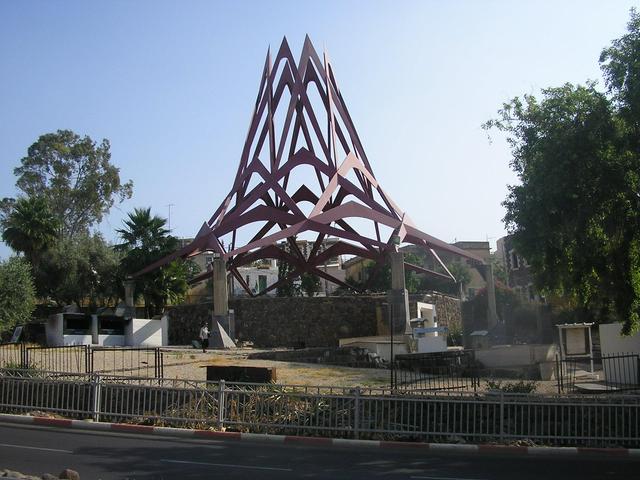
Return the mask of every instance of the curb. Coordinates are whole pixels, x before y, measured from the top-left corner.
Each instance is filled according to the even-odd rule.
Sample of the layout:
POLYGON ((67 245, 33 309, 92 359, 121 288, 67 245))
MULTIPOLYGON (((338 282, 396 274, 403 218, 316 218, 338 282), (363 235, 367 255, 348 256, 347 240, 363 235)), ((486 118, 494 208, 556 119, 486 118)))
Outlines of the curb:
POLYGON ((581 456, 619 457, 640 459, 640 449, 572 447, 532 447, 522 446, 455 444, 345 439, 335 438, 291 436, 189 429, 126 424, 97 422, 82 420, 59 419, 26 415, 0 414, 0 421, 2 422, 84 430, 169 436, 184 438, 209 439, 232 441, 242 441, 324 447, 391 449, 410 451, 432 451, 437 453, 530 456, 576 457, 581 456))

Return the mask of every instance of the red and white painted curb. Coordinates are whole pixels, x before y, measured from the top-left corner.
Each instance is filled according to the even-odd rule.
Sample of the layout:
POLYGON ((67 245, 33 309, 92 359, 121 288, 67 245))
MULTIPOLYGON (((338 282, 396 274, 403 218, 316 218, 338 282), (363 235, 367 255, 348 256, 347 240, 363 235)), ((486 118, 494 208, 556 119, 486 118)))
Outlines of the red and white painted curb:
POLYGON ((481 445, 385 441, 275 435, 176 428, 128 424, 108 423, 79 420, 61 419, 24 415, 0 414, 0 422, 13 423, 86 430, 158 435, 188 438, 259 442, 312 446, 331 447, 396 449, 422 451, 428 450, 437 453, 444 453, 510 455, 551 456, 571 456, 592 455, 612 457, 631 457, 640 460, 640 449, 611 448, 559 447, 539 447, 496 445, 481 445))

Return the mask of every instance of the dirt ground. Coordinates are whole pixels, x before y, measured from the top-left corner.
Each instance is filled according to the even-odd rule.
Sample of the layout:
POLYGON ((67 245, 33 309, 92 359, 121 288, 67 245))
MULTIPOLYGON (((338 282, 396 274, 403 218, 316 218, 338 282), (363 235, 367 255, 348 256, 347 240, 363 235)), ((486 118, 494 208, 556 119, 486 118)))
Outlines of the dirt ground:
MULTIPOLYGON (((240 348, 232 350, 211 350, 206 353, 195 349, 179 348, 181 349, 164 349, 164 377, 174 379, 206 380, 206 365, 225 365, 271 367, 276 368, 277 380, 278 384, 348 387, 356 387, 385 388, 389 387, 390 377, 390 371, 385 369, 357 368, 277 361, 247 359, 248 355, 262 350, 247 348, 240 348)), ((553 394, 557 392, 556 381, 540 381, 536 383, 536 393, 547 394, 553 394)), ((478 391, 486 391, 488 387, 486 380, 482 378, 478 391)), ((518 381, 517 379, 500 379, 503 384, 518 381)))

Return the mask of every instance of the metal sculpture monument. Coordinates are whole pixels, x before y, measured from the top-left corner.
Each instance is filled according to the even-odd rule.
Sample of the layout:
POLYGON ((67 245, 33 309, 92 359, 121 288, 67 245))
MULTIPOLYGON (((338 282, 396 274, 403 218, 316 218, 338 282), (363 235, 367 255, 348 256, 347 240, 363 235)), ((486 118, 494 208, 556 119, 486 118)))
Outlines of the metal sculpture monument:
MULTIPOLYGON (((373 260, 378 266, 384 264, 400 243, 416 244, 435 257, 443 272, 436 272, 400 261, 401 267, 454 279, 435 251, 442 250, 476 260, 473 256, 419 230, 381 187, 375 176, 336 82, 333 69, 326 55, 320 58, 307 35, 300 57, 296 63, 285 37, 273 61, 268 52, 250 125, 233 186, 211 218, 203 224, 193 241, 182 249, 138 272, 136 277, 180 257, 184 258, 206 251, 216 252, 219 258, 217 278, 229 271, 250 296, 264 294, 306 272, 348 288, 357 289, 327 272, 322 267, 327 260, 338 255, 354 255, 373 260), (291 266, 289 274, 255 294, 237 269, 263 259, 276 259, 291 266), (294 241, 297 235, 312 235, 313 249, 305 256, 294 241), (301 185, 296 185, 292 178, 301 170, 311 173, 301 185), (329 236, 339 240, 323 250, 323 241, 329 236), (355 228, 354 223, 368 222, 370 228, 355 228)), ((192 280, 196 282, 209 278, 212 272, 206 272, 192 280)))

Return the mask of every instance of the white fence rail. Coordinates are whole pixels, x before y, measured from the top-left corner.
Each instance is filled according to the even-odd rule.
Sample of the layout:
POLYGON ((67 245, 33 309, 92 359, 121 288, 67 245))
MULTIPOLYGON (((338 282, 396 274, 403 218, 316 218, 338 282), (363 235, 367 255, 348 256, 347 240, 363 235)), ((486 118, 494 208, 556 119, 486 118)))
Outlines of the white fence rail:
POLYGON ((97 421, 125 422, 201 428, 226 428, 232 430, 268 433, 383 439, 399 439, 435 442, 509 442, 519 438, 546 445, 566 445, 640 447, 640 396, 546 396, 507 394, 465 395, 458 394, 420 395, 395 395, 383 390, 225 383, 180 380, 116 378, 85 374, 67 375, 0 370, 0 411, 11 413, 50 412, 73 418, 91 418, 97 421))

